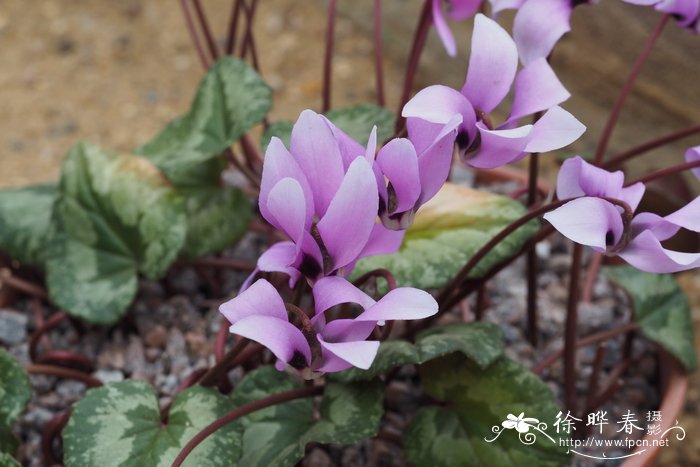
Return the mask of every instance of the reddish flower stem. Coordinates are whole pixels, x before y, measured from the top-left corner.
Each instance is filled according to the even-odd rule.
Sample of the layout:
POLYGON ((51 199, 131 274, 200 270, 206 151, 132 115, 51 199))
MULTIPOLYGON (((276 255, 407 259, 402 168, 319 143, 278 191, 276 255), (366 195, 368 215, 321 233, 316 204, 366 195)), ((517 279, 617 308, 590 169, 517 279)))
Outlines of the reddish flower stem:
POLYGON ((477 290, 477 295, 475 307, 475 320, 479 321, 483 320, 486 306, 486 302, 487 294, 486 285, 484 282, 477 290))
POLYGON ((405 121, 401 116, 402 110, 409 98, 413 85, 419 62, 425 45, 432 20, 431 5, 431 0, 425 0, 420 15, 417 27, 415 32, 407 66, 400 102, 396 113, 397 117, 395 129, 395 133, 400 133, 403 128, 405 121))
POLYGON ((389 290, 394 290, 397 286, 396 281, 392 273, 386 269, 380 268, 368 272, 356 279, 352 284, 358 287, 362 285, 366 282, 373 277, 381 277, 385 279, 387 283, 389 290))
POLYGON ((215 365, 206 372, 198 382, 202 386, 215 386, 219 381, 235 364, 239 356, 245 348, 251 341, 245 338, 242 338, 237 341, 233 348, 226 353, 215 365))
POLYGON ((70 379, 82 382, 83 383, 90 388, 99 387, 103 385, 101 381, 83 372, 53 365, 35 364, 30 364, 24 367, 29 374, 35 374, 52 376, 60 378, 70 379))
POLYGON ((86 357, 80 354, 71 351, 61 350, 50 350, 38 356, 35 362, 38 364, 43 364, 56 365, 62 367, 66 367, 87 373, 92 373, 94 370, 94 364, 86 357))
POLYGON ((240 54, 241 58, 245 58, 250 50, 250 52, 253 68, 260 73, 260 69, 255 42, 253 29, 254 21, 257 5, 257 0, 251 0, 250 5, 244 3, 244 8, 246 15, 246 29, 240 54))
POLYGON ((234 0, 232 8, 228 27, 227 36, 225 47, 225 51, 226 55, 232 55, 235 49, 238 24, 240 13, 242 0, 234 0))
POLYGON ((190 440, 180 452, 174 461, 171 467, 180 467, 191 452, 202 442, 209 436, 221 428, 250 413, 275 405, 297 399, 314 396, 322 394, 324 390, 324 386, 305 386, 269 396, 240 406, 213 422, 198 433, 190 440))
POLYGON ((641 182, 646 183, 650 182, 654 180, 695 168, 700 167, 700 161, 694 161, 681 164, 677 165, 660 170, 646 175, 638 178, 638 179, 628 182, 626 186, 641 182))
POLYGON ((576 413, 577 402, 576 399, 576 356, 577 326, 579 291, 579 282, 583 250, 583 246, 575 242, 572 254, 572 262, 570 270, 570 276, 567 309, 564 334, 564 382, 565 402, 567 410, 572 413, 576 413))
POLYGON ((615 101, 613 108, 604 128, 596 150, 593 163, 597 166, 601 164, 611 136, 619 117, 621 111, 624 106, 626 99, 634 84, 639 74, 644 63, 648 57, 653 47, 663 30, 671 15, 665 14, 661 18, 654 30, 647 40, 639 56, 633 65, 627 78, 615 101))
POLYGON ((603 260, 603 255, 595 251, 589 264, 584 283, 580 300, 586 303, 590 303, 593 295, 593 291, 603 260))
MULTIPOLYGON (((625 334, 637 330, 639 326, 635 323, 630 322, 612 329, 589 335, 576 341, 576 348, 585 346, 612 338, 621 334, 625 334)), ((564 350, 560 349, 547 357, 535 366, 532 368, 532 372, 539 375, 547 368, 564 355, 564 350)))
POLYGON ((205 70, 209 69, 211 65, 211 62, 204 50, 195 26, 191 13, 187 4, 187 0, 180 0, 180 3, 187 27, 201 63, 205 70))
POLYGON ((42 431, 41 448, 45 466, 46 465, 62 465, 61 460, 54 454, 54 441, 56 438, 60 438, 60 434, 70 419, 71 409, 69 408, 55 416, 45 425, 42 431))
POLYGON ((385 103, 384 90, 383 63, 382 30, 382 21, 381 6, 382 0, 374 0, 374 15, 373 19, 374 35, 374 48, 375 68, 376 90, 377 104, 383 107, 385 103))
POLYGON ((664 136, 663 136, 634 147, 617 155, 602 165, 607 169, 610 170, 617 168, 627 161, 637 156, 657 148, 694 134, 700 133, 700 125, 696 125, 664 136))
POLYGON ((208 48, 213 61, 215 61, 219 56, 218 48, 208 23, 207 17, 200 0, 192 0, 197 17, 208 48))
MULTIPOLYGON (((538 261, 537 252, 534 248, 527 252, 527 263, 526 267, 527 273, 527 305, 526 309, 527 323, 527 334, 531 344, 535 347, 537 346, 538 327, 537 318, 537 296, 538 274, 538 261)), ((539 171, 539 153, 531 153, 529 162, 527 204, 531 208, 537 201, 537 183, 539 171)), ((540 118, 537 115, 535 119, 540 118)))
POLYGON ((44 300, 48 300, 48 293, 44 288, 27 281, 14 276, 9 269, 0 269, 0 287, 7 286, 13 289, 34 297, 44 300))
POLYGON ((590 409, 593 405, 595 396, 599 390, 599 383, 600 375, 604 361, 604 359, 608 349, 608 344, 602 341, 597 347, 592 370, 591 375, 589 380, 588 393, 585 407, 586 407, 585 413, 590 413, 590 409))
POLYGON ((337 4, 336 0, 329 0, 327 20, 325 39, 325 47, 323 69, 322 105, 321 110, 323 114, 331 108, 332 63, 334 44, 334 33, 336 17, 337 4))
POLYGON ((43 323, 31 336, 29 342, 29 355, 31 360, 34 361, 37 359, 37 351, 39 342, 44 335, 63 321, 68 316, 63 312, 58 312, 43 322, 43 323))
POLYGON ((229 334, 229 330, 230 323, 226 318, 222 318, 219 329, 216 336, 215 345, 215 357, 217 362, 221 361, 225 354, 226 341, 229 334))

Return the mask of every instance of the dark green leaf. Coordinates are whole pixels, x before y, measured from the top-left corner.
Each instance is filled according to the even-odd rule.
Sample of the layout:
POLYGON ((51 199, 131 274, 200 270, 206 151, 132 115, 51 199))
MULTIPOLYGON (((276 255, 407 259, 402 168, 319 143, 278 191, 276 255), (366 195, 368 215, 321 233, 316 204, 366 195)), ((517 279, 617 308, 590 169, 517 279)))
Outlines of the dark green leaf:
POLYGON ((377 127, 377 140, 379 144, 393 136, 394 132, 395 119, 395 115, 385 108, 372 104, 359 104, 351 107, 331 110, 326 115, 329 120, 359 143, 365 145, 372 129, 376 125, 377 127))
MULTIPOLYGON (((435 197, 418 211, 413 225, 408 230, 400 251, 391 255, 377 255, 360 260, 351 277, 356 278, 367 272, 379 268, 386 268, 393 273, 399 285, 426 289, 442 287, 449 282, 475 253, 495 235, 526 212, 525 208, 518 202, 501 196, 472 190, 447 183, 435 197)), ((521 227, 509 236, 480 261, 469 277, 480 278, 499 262, 508 258, 517 252, 538 227, 538 223, 534 221, 521 227)))
POLYGON ((28 377, 21 365, 4 349, 0 348, 0 426, 10 427, 16 419, 23 411, 31 396, 31 389, 28 377))
POLYGON ((631 299, 636 322, 640 325, 642 334, 659 344, 679 359, 687 371, 694 371, 697 367, 697 359, 691 312, 686 296, 679 286, 674 276, 669 274, 654 274, 640 271, 630 266, 604 268, 605 274, 615 283, 626 291, 631 299))
MULTIPOLYGON (((86 397, 75 404, 69 422, 63 431, 64 461, 67 467, 100 466, 170 466, 184 445, 206 426, 233 409, 232 401, 216 391, 198 386, 191 387, 176 396, 169 411, 167 423, 163 426, 157 397, 152 388, 144 382, 124 381, 88 391, 86 397)), ((229 424, 212 434, 189 455, 184 466, 229 466, 240 456, 240 425, 229 424)))
POLYGON ((139 157, 106 153, 89 143, 79 143, 72 148, 64 162, 58 196, 53 215, 55 231, 47 251, 47 283, 52 301, 71 314, 95 323, 111 323, 117 320, 132 300, 136 290, 138 271, 151 278, 158 278, 176 257, 185 241, 186 229, 186 217, 182 200, 157 168, 147 160, 139 157))
POLYGON ((56 194, 56 185, 37 185, 19 189, 0 190, 0 248, 18 261, 36 264, 42 264, 44 259, 44 251, 50 231, 51 212, 56 194))
POLYGON ((567 447, 559 447, 559 438, 569 435, 558 434, 552 426, 559 411, 548 386, 527 369, 505 357, 500 358, 484 370, 461 354, 454 353, 445 357, 433 360, 421 366, 421 377, 425 391, 429 395, 450 404, 451 410, 432 408, 419 412, 405 432, 404 439, 407 459, 411 465, 419 466, 428 465, 437 467, 450 466, 492 466, 496 467, 529 465, 546 466, 559 466, 568 462, 567 447), (537 440, 531 445, 524 444, 515 430, 501 429, 501 424, 510 413, 517 417, 522 412, 528 417, 535 418, 546 425, 537 425, 546 435, 534 429, 530 430, 537 440), (494 441, 497 432, 491 430, 494 426, 502 431, 494 441))
POLYGON ((243 193, 236 187, 216 187, 185 190, 183 192, 188 219, 188 228, 186 241, 183 251, 184 255, 191 258, 196 258, 220 251, 231 245, 244 235, 251 216, 251 208, 250 203, 243 193))
MULTIPOLYGON (((313 415, 313 404, 310 398, 291 401, 256 412, 241 419, 245 429, 243 437, 243 452, 238 465, 249 467, 278 467, 293 466, 303 457, 306 444, 310 442, 353 444, 376 434, 382 414, 383 386, 376 381, 353 385, 327 384, 320 407, 320 419, 315 421, 313 415)), ((250 373, 235 389, 233 398, 237 405, 301 386, 287 374, 278 372, 273 367, 264 367, 250 373)))
POLYGON ((293 122, 285 120, 281 120, 270 124, 261 137, 261 147, 265 152, 272 137, 278 137, 288 149, 290 145, 291 134, 293 126, 293 122))
POLYGON ((216 157, 251 128, 262 120, 271 107, 271 90, 256 72, 240 59, 232 57, 221 58, 214 64, 202 81, 188 113, 174 120, 154 139, 135 151, 148 158, 164 171, 170 180, 177 186, 186 186, 201 183, 201 177, 194 176, 193 169, 212 158, 216 157))
POLYGON ((3 466, 2 461, 2 457, 3 453, 8 455, 16 453, 19 444, 17 439, 14 434, 9 427, 4 425, 0 424, 0 466, 3 466))
POLYGON ((371 380, 389 369, 399 366, 409 364, 420 364, 435 358, 455 352, 461 352, 472 360, 481 368, 485 368, 502 355, 503 351, 502 339, 500 329, 495 324, 484 322, 475 322, 471 323, 459 323, 436 327, 418 334, 415 345, 401 340, 393 340, 382 342, 377 355, 369 370, 363 370, 355 368, 333 375, 334 379, 341 381, 350 381, 371 380))

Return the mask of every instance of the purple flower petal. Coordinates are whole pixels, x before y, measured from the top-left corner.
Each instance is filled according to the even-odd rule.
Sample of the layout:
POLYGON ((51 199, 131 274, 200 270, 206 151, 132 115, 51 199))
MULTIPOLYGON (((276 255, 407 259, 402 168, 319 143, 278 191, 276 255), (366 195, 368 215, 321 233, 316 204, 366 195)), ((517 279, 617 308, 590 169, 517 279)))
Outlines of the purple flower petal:
POLYGON ((402 116, 408 119, 407 124, 409 132, 409 137, 416 147, 416 151, 420 153, 431 144, 444 125, 453 122, 455 115, 461 115, 460 130, 467 133, 471 139, 474 135, 474 125, 476 121, 475 111, 472 105, 463 94, 447 86, 439 85, 432 85, 421 90, 406 103, 402 110, 402 116), (424 121, 441 125, 428 126, 411 128, 411 122, 419 122, 424 121))
POLYGON ((336 343, 325 342, 320 334, 318 338, 324 354, 329 353, 334 357, 349 364, 343 367, 342 363, 334 359, 330 359, 317 370, 327 372, 341 371, 352 366, 363 369, 368 369, 374 360, 378 351, 380 343, 379 341, 364 341, 336 343))
MULTIPOLYGON (((686 151, 685 155, 685 159, 687 163, 693 162, 700 161, 700 146, 697 146, 690 148, 686 151)), ((692 172, 696 177, 700 179, 700 167, 692 169, 692 172)))
POLYGON ((696 232, 700 232, 700 196, 699 196, 682 208, 664 217, 665 221, 670 222, 680 227, 696 232))
POLYGON ((700 2, 697 0, 662 0, 656 3, 655 9, 662 12, 673 15, 677 20, 679 25, 685 27, 692 26, 695 21, 697 21, 700 13, 700 2))
POLYGON ((365 148, 339 128, 324 116, 321 116, 332 131, 338 145, 342 157, 344 170, 348 170, 347 169, 354 159, 365 154, 365 148))
MULTIPOLYGON (((377 156, 376 161, 384 175, 390 182, 396 197, 396 204, 391 212, 403 212, 413 208, 421 193, 421 187, 417 155, 414 146, 407 138, 394 138, 381 148, 377 156)), ((385 199, 385 203, 389 201, 385 199)))
POLYGON ((499 13, 505 10, 510 9, 519 9, 526 0, 490 0, 491 8, 491 16, 496 19, 499 13))
POLYGON ((344 303, 354 303, 358 304, 364 309, 376 304, 375 300, 370 297, 350 282, 343 278, 335 276, 328 276, 317 281, 313 288, 313 292, 315 307, 315 314, 318 315, 335 306, 344 303))
POLYGON ((260 315, 275 317, 283 320, 287 320, 287 314, 284 303, 277 290, 267 280, 261 279, 254 283, 246 290, 238 294, 238 296, 224 303, 219 307, 219 311, 224 315, 229 322, 234 323, 246 317, 260 315))
POLYGON ((451 19, 459 21, 467 19, 473 16, 478 12, 483 0, 447 0, 447 13, 451 19))
POLYGON ((554 106, 549 109, 534 125, 530 141, 525 150, 527 152, 535 152, 542 153, 562 148, 577 140, 585 131, 586 127, 568 112, 560 107, 554 106))
POLYGON ((664 218, 656 214, 647 212, 645 212, 635 215, 631 223, 631 237, 633 238, 645 231, 649 231, 660 241, 666 240, 674 236, 679 231, 681 227, 671 222, 666 221, 664 218))
POLYGON ((589 246, 600 253, 605 252, 608 247, 613 246, 620 240, 624 229, 621 215, 617 207, 611 203, 598 198, 585 197, 575 199, 552 211, 545 214, 544 218, 549 222, 564 236, 577 243, 589 246))
POLYGON ((363 257, 381 254, 391 254, 398 251, 402 243, 406 231, 404 230, 399 231, 387 229, 382 223, 376 223, 373 228, 367 243, 358 257, 363 257))
POLYGON ((407 320, 422 319, 433 315, 438 312, 438 305, 434 298, 427 292, 415 288, 402 287, 393 290, 389 292, 374 305, 368 308, 360 315, 356 319, 356 321, 370 321, 407 320))
POLYGON ((346 175, 331 202, 326 213, 317 224, 318 230, 323 240, 325 246, 333 262, 333 268, 338 269, 355 260, 364 247, 374 226, 378 208, 378 196, 375 176, 366 159, 358 157, 350 166, 346 175))
POLYGON ((433 197, 445 183, 450 171, 454 153, 454 149, 455 139, 457 135, 457 127, 461 118, 459 115, 454 115, 452 119, 444 125, 431 144, 421 152, 419 152, 418 161, 421 189, 421 194, 419 200, 419 204, 423 204, 433 197))
POLYGON ((433 21, 436 31, 446 50, 449 56, 454 57, 456 54, 456 46, 455 41, 449 26, 444 18, 442 10, 442 0, 432 0, 432 15, 433 21))
POLYGON ((230 332, 252 340, 266 347, 280 360, 288 363, 298 355, 302 355, 308 365, 311 361, 311 352, 309 344, 299 329, 292 325, 287 319, 281 319, 269 316, 258 315, 247 317, 236 322, 229 328, 230 332))
POLYGON ((276 227, 286 233, 288 237, 298 244, 300 244, 305 230, 306 221, 309 217, 305 209, 306 205, 303 191, 300 185, 295 179, 289 178, 285 178, 280 181, 270 190, 267 200, 267 206, 268 214, 271 218, 267 219, 276 227))
POLYGON ((267 200, 271 189, 281 180, 288 177, 292 178, 298 182, 303 189, 307 216, 305 224, 306 228, 310 227, 314 211, 313 197, 311 189, 302 170, 279 138, 273 137, 268 145, 265 155, 265 161, 263 167, 259 200, 259 207, 262 215, 270 222, 269 213, 267 207, 267 200))
POLYGON ((276 243, 266 250, 259 258, 257 264, 257 270, 267 272, 281 272, 289 275, 290 279, 289 281, 290 287, 294 287, 300 276, 300 271, 293 266, 298 256, 298 247, 292 242, 285 241, 276 243))
POLYGON ((518 160, 524 156, 525 149, 530 140, 533 129, 533 125, 527 125, 513 129, 497 130, 489 130, 482 122, 477 123, 480 135, 480 145, 476 153, 472 156, 467 155, 465 162, 471 166, 479 168, 495 168, 518 160))
POLYGON ((300 115, 292 130, 290 145, 291 153, 306 176, 313 193, 313 199, 316 213, 320 216, 324 215, 339 186, 342 182, 344 173, 343 160, 338 143, 332 129, 328 124, 324 117, 310 110, 304 110, 300 115))
POLYGON ((466 80, 461 92, 466 96, 474 107, 484 112, 489 113, 502 101, 509 91, 516 73, 518 62, 518 54, 515 43, 504 29, 494 21, 479 13, 475 18, 474 31, 472 37, 472 47, 466 80))
POLYGON ((346 342, 365 340, 369 337, 376 326, 376 322, 370 321, 359 321, 352 319, 336 319, 329 322, 323 329, 321 333, 325 341, 333 343, 346 342))
POLYGON ((631 240, 629 244, 619 255, 621 257, 631 265, 640 270, 653 273, 673 273, 693 269, 700 266, 700 253, 686 253, 665 249, 651 231, 647 230, 631 240))
POLYGON ((517 120, 522 117, 546 110, 563 102, 569 98, 570 94, 561 83, 545 58, 539 58, 526 66, 516 75, 514 87, 514 99, 511 110, 509 121, 517 120))
POLYGON ((573 2, 560 0, 528 0, 521 7, 515 17, 513 28, 513 35, 522 63, 526 65, 540 58, 547 58, 560 38, 570 30, 570 18, 573 8, 573 2))

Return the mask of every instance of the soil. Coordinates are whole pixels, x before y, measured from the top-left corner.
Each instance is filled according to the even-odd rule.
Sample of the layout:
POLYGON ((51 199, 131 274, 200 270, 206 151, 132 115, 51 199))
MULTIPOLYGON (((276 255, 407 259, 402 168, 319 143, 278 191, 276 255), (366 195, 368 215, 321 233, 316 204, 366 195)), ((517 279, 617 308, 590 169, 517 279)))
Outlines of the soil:
MULTIPOLYGON (((105 147, 128 151, 147 141, 170 120, 186 110, 202 72, 176 2, 165 0, 106 2, 95 0, 72 2, 53 0, 5 0, 0 6, 0 92, 2 115, 0 137, 0 188, 57 179, 62 157, 75 141, 87 138, 105 147)), ((228 273, 219 296, 198 281, 190 269, 175 272, 165 283, 143 283, 139 301, 133 308, 134 322, 112 329, 91 329, 79 339, 70 325, 52 334, 54 347, 86 345, 87 355, 96 355, 101 379, 114 380, 127 376, 151 380, 166 398, 189 370, 206 364, 217 320, 214 298, 235 290, 241 277, 228 273), (144 307, 155 310, 161 321, 145 319, 144 307)), ((573 32, 557 47, 553 62, 573 97, 565 106, 589 127, 589 132, 570 150, 590 155, 616 93, 642 42, 659 17, 654 12, 613 0, 577 8, 572 21, 573 32)), ((301 109, 320 107, 322 40, 325 24, 325 1, 260 1, 256 31, 263 74, 275 91, 275 106, 270 119, 294 119, 301 109)), ((613 152, 700 121, 700 97, 700 89, 688 76, 700 76, 700 61, 691 60, 700 39, 670 23, 637 83, 610 146, 613 152)), ((333 94, 334 106, 374 100, 370 8, 371 2, 339 2, 333 94)), ((408 45, 420 1, 384 2, 386 73, 389 108, 396 106, 408 45)), ((82 395, 83 388, 80 384, 33 377, 37 395, 20 426, 28 441, 26 455, 36 460, 39 428, 59 409, 82 395)), ((416 85, 441 83, 459 86, 463 78, 468 48, 469 26, 457 25, 460 59, 449 60, 432 33, 416 85)), ((700 432, 700 375, 692 378, 684 416, 679 420, 690 436, 675 448, 663 449, 660 465, 700 465, 700 447, 694 433, 700 432)), ((21 356, 27 351, 20 337, 33 329, 26 303, 18 303, 13 309, 0 311, 0 321, 13 326, 9 341, 1 342, 21 356)), ((657 168, 682 159, 684 148, 696 142, 686 141, 643 157, 635 170, 657 168)), ((204 0, 219 41, 223 41, 230 1, 204 0)), ((696 330, 700 330, 700 275, 694 272, 680 277, 693 305, 696 330)), ((541 300, 553 303, 543 309, 557 324, 558 296, 554 285, 541 300)), ((501 317, 500 305, 488 314, 503 321, 517 337, 521 326, 513 314, 501 317)), ((524 302, 516 285, 503 292, 520 309, 524 302)), ((647 395, 645 380, 628 375, 628 385, 647 395)), ((545 158, 545 176, 552 180, 555 156, 545 158)), ((311 457, 337 459, 337 454, 313 449, 311 457)), ((517 267, 502 273, 513 285, 520 273, 517 267)), ((245 242, 233 254, 253 254, 255 249, 245 242)), ((494 280, 491 292, 498 291, 501 279, 494 280)), ((560 277, 545 279, 560 284, 560 277)))

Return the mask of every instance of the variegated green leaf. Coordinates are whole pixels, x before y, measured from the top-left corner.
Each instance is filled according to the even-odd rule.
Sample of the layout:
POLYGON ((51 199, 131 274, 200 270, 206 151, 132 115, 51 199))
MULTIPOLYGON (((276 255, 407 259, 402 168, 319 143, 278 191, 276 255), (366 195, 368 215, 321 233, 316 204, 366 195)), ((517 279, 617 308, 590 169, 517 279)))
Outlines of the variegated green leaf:
MULTIPOLYGON (((360 260, 353 272, 352 278, 356 278, 367 272, 379 268, 386 268, 393 273, 399 285, 426 289, 444 287, 478 250, 505 227, 525 214, 526 210, 520 203, 502 196, 477 191, 447 183, 436 196, 418 211, 414 223, 408 230, 399 252, 389 255, 377 255, 360 260)), ((493 266, 515 254, 538 228, 538 221, 533 221, 516 230, 480 261, 469 277, 478 278, 487 273, 493 266)))
POLYGON ((151 278, 158 278, 176 257, 185 241, 186 229, 186 217, 182 200, 159 170, 147 160, 140 157, 108 153, 89 143, 79 143, 71 149, 63 165, 57 200, 53 212, 54 234, 49 242, 46 265, 49 293, 53 302, 71 314, 95 323, 111 323, 118 319, 132 300, 136 291, 137 273, 141 272, 151 278))
MULTIPOLYGON (((184 391, 176 396, 168 414, 167 420, 164 424, 156 395, 151 387, 144 382, 124 381, 88 391, 84 399, 75 404, 69 422, 63 431, 64 463, 68 467, 98 466, 103 467, 130 466, 169 467, 186 443, 205 427, 234 408, 231 400, 211 389, 195 386, 184 391)), ((216 431, 193 450, 184 463, 185 466, 230 467, 239 458, 241 445, 239 424, 229 424, 216 431)))
POLYGON ((16 453, 19 444, 17 439, 11 429, 7 426, 0 424, 0 466, 2 466, 2 453, 9 455, 16 453))
POLYGON ((31 389, 28 377, 21 365, 4 349, 0 348, 0 426, 11 426, 24 409, 31 396, 31 389))
POLYGON ((604 268, 605 275, 627 292, 631 300, 635 318, 644 336, 656 342, 679 359, 687 371, 694 371, 697 367, 697 358, 691 311, 688 301, 684 293, 680 288, 674 276, 669 274, 654 274, 640 271, 630 266, 604 268))
POLYGON ((18 462, 10 455, 9 454, 0 452, 0 467, 21 467, 21 464, 18 462))
POLYGON ((44 259, 44 252, 50 231, 51 213, 56 194, 56 185, 37 185, 24 188, 0 190, 0 249, 5 251, 13 258, 21 262, 36 264, 42 264, 44 259))
POLYGON ((178 187, 201 183, 202 176, 196 172, 202 168, 202 163, 219 155, 253 126, 260 122, 271 108, 271 89, 253 69, 240 59, 232 57, 226 57, 217 61, 210 69, 202 81, 188 113, 174 120, 158 135, 151 141, 135 151, 149 159, 165 172, 168 178, 178 187))
POLYGON ((237 187, 226 187, 212 186, 181 191, 185 199, 188 220, 188 226, 186 242, 182 253, 188 257, 194 258, 203 256, 220 251, 230 246, 245 234, 252 210, 250 203, 243 193, 237 187))
POLYGON ((566 464, 569 458, 566 447, 559 444, 559 439, 568 436, 552 427, 559 410, 547 385, 525 367, 503 356, 484 370, 462 354, 454 353, 422 365, 420 374, 425 393, 450 405, 450 409, 433 407, 420 410, 404 433, 404 443, 407 461, 413 466, 429 465, 434 467, 469 466, 495 467, 533 465, 542 466, 558 466, 566 464), (510 414, 517 417, 521 413, 544 424, 531 423, 546 434, 532 428, 531 444, 523 443, 517 431, 503 428, 501 424, 510 414))
POLYGON ((355 368, 333 375, 334 379, 341 381, 352 381, 371 380, 388 370, 395 367, 408 364, 420 364, 435 358, 455 352, 460 352, 468 357, 481 368, 486 368, 503 354, 503 346, 500 328, 493 323, 483 322, 458 323, 432 328, 416 335, 415 345, 401 340, 390 340, 381 343, 377 356, 368 370, 363 370, 355 368))
MULTIPOLYGON (((383 385, 376 381, 345 385, 330 382, 326 387, 320 407, 320 420, 314 420, 312 399, 295 400, 256 412, 241 420, 245 428, 243 439, 243 453, 238 465, 242 467, 278 467, 293 466, 303 457, 306 444, 310 442, 349 444, 357 442, 375 435, 382 415, 383 385)), ((238 405, 302 385, 286 374, 278 372, 273 367, 265 367, 252 372, 236 387, 233 398, 238 405)))

